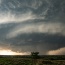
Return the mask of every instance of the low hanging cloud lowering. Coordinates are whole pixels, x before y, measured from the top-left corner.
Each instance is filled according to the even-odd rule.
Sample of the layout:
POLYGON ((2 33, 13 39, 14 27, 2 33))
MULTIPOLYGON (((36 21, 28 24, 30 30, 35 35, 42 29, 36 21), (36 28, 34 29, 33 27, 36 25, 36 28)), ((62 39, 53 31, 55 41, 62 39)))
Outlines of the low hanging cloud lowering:
POLYGON ((0 0, 0 50, 2 49, 6 49, 10 50, 14 52, 22 52, 28 54, 33 51, 37 51, 41 53, 39 54, 58 55, 65 55, 64 51, 65 47, 65 7, 64 3, 65 5, 65 0, 0 0))
POLYGON ((64 48, 56 49, 58 50, 53 50, 48 52, 49 55, 65 55, 65 46, 64 48))

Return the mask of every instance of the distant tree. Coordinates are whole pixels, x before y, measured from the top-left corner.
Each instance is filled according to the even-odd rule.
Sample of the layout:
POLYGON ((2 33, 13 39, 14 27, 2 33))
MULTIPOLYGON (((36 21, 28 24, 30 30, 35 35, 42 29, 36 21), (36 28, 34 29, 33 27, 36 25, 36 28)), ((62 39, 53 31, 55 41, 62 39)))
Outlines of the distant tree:
POLYGON ((34 59, 38 59, 39 57, 38 53, 39 55, 39 52, 31 52, 31 57, 34 59))

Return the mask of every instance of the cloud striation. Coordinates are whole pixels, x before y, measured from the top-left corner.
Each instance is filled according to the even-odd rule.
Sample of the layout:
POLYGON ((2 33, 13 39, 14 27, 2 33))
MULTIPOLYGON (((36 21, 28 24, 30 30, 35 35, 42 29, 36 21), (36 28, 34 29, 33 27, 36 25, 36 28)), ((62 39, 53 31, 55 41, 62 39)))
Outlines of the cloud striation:
POLYGON ((26 52, 25 53, 31 52, 35 50, 35 51, 39 51, 41 55, 42 54, 55 55, 65 55, 64 51, 65 47, 65 0, 0 0, 0 49, 9 49, 15 52, 24 52, 22 53, 26 52))

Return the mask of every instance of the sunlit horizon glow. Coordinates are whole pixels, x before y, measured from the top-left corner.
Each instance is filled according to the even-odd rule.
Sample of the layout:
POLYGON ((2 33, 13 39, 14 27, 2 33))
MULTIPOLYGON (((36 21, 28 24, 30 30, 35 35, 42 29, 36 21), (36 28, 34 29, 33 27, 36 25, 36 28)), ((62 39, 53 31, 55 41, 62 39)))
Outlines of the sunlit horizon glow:
POLYGON ((24 52, 25 53, 21 52, 15 52, 11 50, 0 50, 0 55, 28 55, 28 53, 24 52))

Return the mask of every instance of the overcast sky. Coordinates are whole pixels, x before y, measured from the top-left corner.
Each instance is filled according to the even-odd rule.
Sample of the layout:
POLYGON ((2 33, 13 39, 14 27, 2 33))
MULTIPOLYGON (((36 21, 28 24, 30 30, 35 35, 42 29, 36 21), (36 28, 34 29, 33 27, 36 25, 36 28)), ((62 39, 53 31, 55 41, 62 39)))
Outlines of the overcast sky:
POLYGON ((64 52, 65 48, 65 0, 0 0, 0 49, 9 49, 15 52, 28 52, 37 51, 41 53, 39 54, 52 55, 65 55, 65 50, 64 52))

